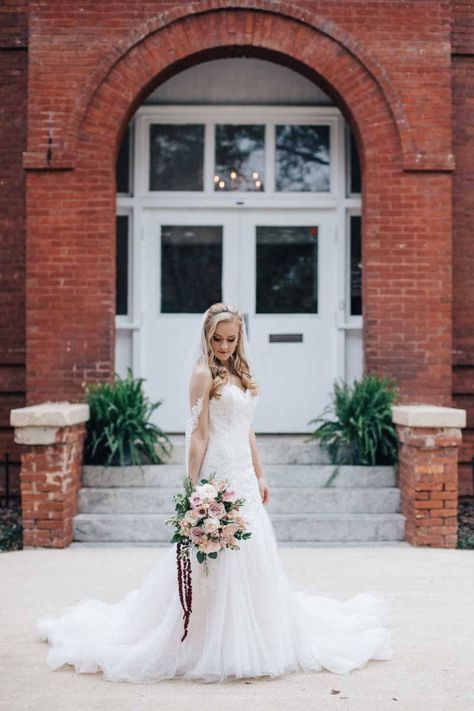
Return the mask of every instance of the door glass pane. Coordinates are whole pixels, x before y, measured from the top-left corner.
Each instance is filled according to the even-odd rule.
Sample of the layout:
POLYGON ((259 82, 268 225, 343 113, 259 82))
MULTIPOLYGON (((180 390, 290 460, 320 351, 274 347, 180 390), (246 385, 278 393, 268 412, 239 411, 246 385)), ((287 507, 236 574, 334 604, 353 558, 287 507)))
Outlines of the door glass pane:
POLYGON ((264 191, 265 135, 265 125, 249 125, 215 124, 215 161, 214 184, 216 191, 264 191))
POLYGON ((161 227, 161 313, 195 313, 205 311, 211 303, 222 301, 222 226, 180 226, 173 225, 161 227))
POLYGON ((318 226, 258 226, 256 230, 257 270, 256 313, 317 313, 318 309, 318 226))
POLYGON ((313 125, 281 125, 276 127, 276 151, 275 156, 276 164, 275 168, 276 190, 288 192, 328 192, 330 188, 330 163, 329 126, 313 125))
POLYGON ((361 216, 357 215, 351 215, 350 220, 350 263, 351 267, 350 278, 350 315, 362 315, 362 274, 361 235, 361 216))
POLYGON ((198 124, 150 124, 150 167, 149 182, 150 190, 166 191, 203 191, 204 137, 204 125, 198 124))
POLYGON ((129 215, 116 215, 116 315, 128 315, 128 279, 129 261, 128 257, 129 251, 129 215))

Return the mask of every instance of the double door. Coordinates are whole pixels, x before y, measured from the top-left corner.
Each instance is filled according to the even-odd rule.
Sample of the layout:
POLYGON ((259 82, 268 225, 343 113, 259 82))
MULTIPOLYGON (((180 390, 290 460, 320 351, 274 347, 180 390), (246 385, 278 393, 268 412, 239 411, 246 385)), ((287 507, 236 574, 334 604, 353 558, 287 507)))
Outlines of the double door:
POLYGON ((233 304, 244 313, 255 370, 261 394, 254 421, 255 431, 265 433, 305 433, 312 430, 307 421, 320 413, 329 400, 334 380, 338 375, 337 282, 336 220, 334 212, 329 210, 279 210, 226 208, 222 209, 144 210, 141 293, 142 311, 141 345, 141 371, 149 398, 164 401, 157 412, 157 421, 166 432, 182 432, 185 418, 181 379, 187 352, 202 312, 212 303, 222 301, 233 304))

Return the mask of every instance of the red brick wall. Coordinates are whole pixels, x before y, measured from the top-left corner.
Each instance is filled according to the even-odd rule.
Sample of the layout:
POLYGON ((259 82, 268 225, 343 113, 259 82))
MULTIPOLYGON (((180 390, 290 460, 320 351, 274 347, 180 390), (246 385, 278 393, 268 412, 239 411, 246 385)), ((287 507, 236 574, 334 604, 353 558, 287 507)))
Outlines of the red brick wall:
POLYGON ((113 175, 116 148, 125 125, 147 91, 178 68, 201 59, 238 53, 240 48, 257 56, 278 58, 318 79, 340 104, 357 135, 364 171, 364 332, 366 368, 391 373, 398 378, 405 400, 451 404, 451 269, 450 256, 451 202, 451 154, 449 6, 446 2, 372 3, 368 14, 366 2, 334 2, 288 3, 256 0, 252 10, 219 9, 239 5, 235 2, 205 2, 176 6, 169 22, 160 13, 172 4, 132 0, 125 5, 90 1, 81 4, 66 0, 59 5, 53 2, 31 2, 28 156, 28 279, 28 398, 31 403, 50 397, 81 398, 81 382, 86 378, 102 378, 112 373, 114 342, 114 281, 113 252, 114 198, 113 175))
MULTIPOLYGON (((114 334, 114 164, 116 148, 127 122, 147 92, 172 73, 198 60, 246 52, 269 59, 277 58, 318 81, 338 102, 356 134, 363 165, 363 250, 365 367, 396 376, 406 401, 451 405, 453 351, 455 404, 469 408, 473 391, 472 329, 469 254, 470 199, 467 150, 472 146, 472 119, 467 104, 472 92, 472 1, 423 0, 399 3, 383 0, 370 3, 356 0, 221 2, 178 3, 136 0, 126 2, 32 0, 30 4, 29 39, 28 150, 25 158, 28 192, 28 267, 27 280, 28 402, 38 402, 48 398, 81 400, 83 380, 108 378, 113 372, 114 334), (455 150, 459 166, 454 178, 454 327, 452 331, 451 196, 453 93, 454 99, 455 150), (451 87, 451 30, 453 41, 453 83, 451 87)), ((22 281, 19 277, 8 311, 7 343, 13 343, 19 363, 8 363, 8 374, 21 372, 22 281)), ((24 7, 18 2, 3 32, 26 44, 24 7)), ((10 247, 22 230, 17 222, 5 242, 7 259, 22 265, 23 255, 10 247)), ((23 199, 7 200, 18 221, 23 199)), ((25 96, 24 74, 18 77, 17 94, 25 96)), ((16 376, 11 388, 21 392, 21 377, 16 376)), ((11 188, 21 197, 20 184, 11 188)))
POLYGON ((453 326, 453 404, 467 410, 467 427, 463 434, 463 445, 460 452, 460 494, 473 493, 473 480, 471 460, 474 455, 474 242, 473 238, 474 220, 474 11, 474 0, 456 0, 453 4, 452 66, 454 150, 456 161, 453 188, 453 269, 454 291, 453 326))
MULTIPOLYGON (((3 4, 0 10, 0 240, 0 291, 1 297, 0 320, 0 493, 4 485, 4 458, 7 451, 10 455, 13 473, 17 472, 20 459, 19 448, 13 442, 13 434, 9 426, 9 413, 11 408, 23 406, 25 398, 25 183, 22 165, 22 153, 26 148, 27 66, 27 27, 26 2, 13 4, 3 4)), ((18 482, 15 476, 11 488, 18 490, 18 482)))

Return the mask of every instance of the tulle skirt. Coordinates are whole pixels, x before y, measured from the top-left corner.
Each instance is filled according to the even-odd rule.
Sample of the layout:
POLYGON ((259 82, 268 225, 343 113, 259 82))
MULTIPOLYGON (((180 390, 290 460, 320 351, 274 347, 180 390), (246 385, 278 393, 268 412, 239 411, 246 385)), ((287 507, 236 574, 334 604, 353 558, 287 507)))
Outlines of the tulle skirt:
POLYGON ((36 628, 42 640, 48 641, 47 666, 53 671, 65 664, 72 665, 77 673, 94 673, 100 670, 107 681, 145 683, 177 677, 204 682, 222 682, 243 677, 276 676, 295 671, 320 671, 324 669, 337 674, 346 674, 367 664, 369 660, 389 660, 393 656, 390 639, 388 603, 376 592, 364 592, 343 601, 292 588, 281 564, 273 525, 262 503, 246 511, 252 537, 240 542, 240 550, 221 550, 216 560, 209 560, 209 576, 192 552, 192 606, 187 637, 183 640, 183 610, 178 596, 176 547, 172 544, 149 570, 140 585, 115 604, 109 604, 97 599, 84 598, 58 616, 46 615, 37 619, 36 628))

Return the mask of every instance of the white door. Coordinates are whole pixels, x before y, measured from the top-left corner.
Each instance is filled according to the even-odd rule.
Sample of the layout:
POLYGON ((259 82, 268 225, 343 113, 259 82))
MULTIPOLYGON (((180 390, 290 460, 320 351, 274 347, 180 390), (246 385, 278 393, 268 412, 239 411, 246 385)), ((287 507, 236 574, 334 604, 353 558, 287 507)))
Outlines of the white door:
POLYGON ((337 351, 338 331, 336 327, 337 291, 336 239, 335 218, 333 212, 306 210, 280 211, 276 210, 260 211, 255 210, 241 214, 240 241, 241 248, 240 307, 248 316, 249 339, 262 396, 255 414, 255 427, 258 431, 284 433, 312 431, 308 421, 320 413, 328 401, 333 382, 337 375, 337 351))
POLYGON ((180 377, 189 345, 203 311, 213 302, 223 301, 235 304, 244 313, 261 394, 254 422, 256 432, 311 432, 308 420, 320 413, 328 401, 337 372, 337 343, 336 310, 337 306, 335 213, 331 211, 301 209, 297 211, 228 208, 208 210, 200 209, 179 210, 174 209, 144 210, 141 351, 141 375, 146 378, 146 390, 152 401, 164 400, 155 418, 166 432, 182 432, 185 415, 180 397, 180 377))

